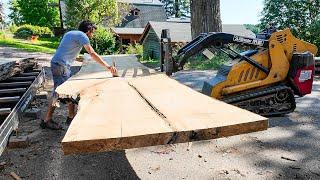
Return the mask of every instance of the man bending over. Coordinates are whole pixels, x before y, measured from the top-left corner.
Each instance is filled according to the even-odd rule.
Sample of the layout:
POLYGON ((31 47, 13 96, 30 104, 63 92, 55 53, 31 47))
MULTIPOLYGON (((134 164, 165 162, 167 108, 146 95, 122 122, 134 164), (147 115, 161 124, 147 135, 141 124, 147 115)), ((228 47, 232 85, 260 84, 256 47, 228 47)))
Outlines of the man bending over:
MULTIPOLYGON (((52 98, 49 103, 47 113, 45 119, 41 122, 40 126, 45 129, 46 128, 54 130, 62 129, 61 125, 56 122, 52 120, 53 113, 55 109, 54 102, 58 99, 57 95, 55 91, 57 87, 66 81, 71 75, 70 69, 71 65, 78 55, 83 47, 85 48, 87 52, 91 55, 92 59, 104 67, 114 75, 118 74, 117 73, 117 69, 114 67, 108 64, 95 52, 90 44, 89 38, 93 37, 94 32, 97 28, 92 22, 85 20, 80 23, 78 30, 70 31, 65 34, 62 39, 58 48, 51 61, 51 71, 53 76, 54 86, 53 94, 52 98)), ((66 122, 69 125, 75 115, 75 105, 72 103, 68 103, 68 116, 66 122)))

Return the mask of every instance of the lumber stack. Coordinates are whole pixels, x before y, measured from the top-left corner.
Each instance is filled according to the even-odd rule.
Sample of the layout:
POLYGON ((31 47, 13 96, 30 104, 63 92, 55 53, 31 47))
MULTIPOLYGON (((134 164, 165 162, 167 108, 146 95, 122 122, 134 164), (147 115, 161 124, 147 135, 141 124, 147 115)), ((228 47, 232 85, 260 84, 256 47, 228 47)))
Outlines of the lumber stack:
MULTIPOLYGON (((255 114, 227 104, 204 95, 189 88, 170 78, 163 74, 151 73, 151 75, 143 76, 120 78, 112 78, 111 75, 105 72, 89 70, 90 62, 87 66, 83 66, 78 75, 72 78, 57 88, 58 95, 73 97, 79 94, 81 98, 79 104, 78 112, 70 126, 62 142, 62 147, 65 154, 109 151, 158 145, 211 139, 264 130, 268 128, 268 119, 255 114)), ((124 58, 120 58, 118 64, 124 58)))
POLYGON ((31 69, 35 67, 36 65, 37 64, 35 59, 31 58, 22 59, 20 58, 0 58, 0 81, 3 80, 7 79, 28 69, 31 69))
POLYGON ((0 59, 0 81, 8 78, 12 76, 14 67, 15 65, 15 60, 0 59))

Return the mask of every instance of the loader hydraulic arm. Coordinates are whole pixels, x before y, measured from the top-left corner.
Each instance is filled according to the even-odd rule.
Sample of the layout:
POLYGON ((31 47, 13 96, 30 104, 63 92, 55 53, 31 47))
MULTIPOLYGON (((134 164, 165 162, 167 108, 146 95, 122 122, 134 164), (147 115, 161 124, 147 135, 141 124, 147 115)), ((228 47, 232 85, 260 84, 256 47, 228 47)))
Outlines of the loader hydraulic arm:
MULTIPOLYGON (((240 44, 246 46, 253 46, 257 48, 269 48, 269 44, 268 40, 245 37, 235 35, 231 34, 218 32, 219 33, 203 33, 201 34, 178 51, 176 57, 168 57, 168 55, 163 56, 164 61, 162 61, 166 67, 166 72, 169 76, 174 72, 178 71, 183 69, 183 67, 187 62, 190 57, 202 51, 207 48, 213 48, 226 54, 232 59, 237 59, 244 60, 264 72, 268 74, 269 70, 258 63, 248 55, 250 52, 246 54, 239 53, 235 51, 230 48, 229 44, 240 44), (167 67, 172 66, 174 67, 167 67)), ((165 39, 171 37, 162 36, 162 42, 167 42, 165 39)), ((170 46, 172 44, 170 43, 167 44, 163 43, 162 47, 170 46)), ((171 46, 166 48, 161 48, 164 50, 171 50, 171 46)), ((167 31, 166 35, 170 34, 167 31)), ((172 51, 167 54, 172 54, 172 51)), ((166 52, 162 53, 166 54, 166 52)))

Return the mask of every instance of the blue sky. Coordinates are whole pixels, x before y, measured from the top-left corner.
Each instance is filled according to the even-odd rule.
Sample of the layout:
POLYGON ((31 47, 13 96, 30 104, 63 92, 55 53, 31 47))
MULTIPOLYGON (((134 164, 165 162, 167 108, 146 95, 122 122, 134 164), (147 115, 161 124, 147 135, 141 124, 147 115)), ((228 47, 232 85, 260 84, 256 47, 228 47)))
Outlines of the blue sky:
POLYGON ((221 15, 222 23, 225 24, 256 24, 258 23, 260 18, 260 14, 263 8, 263 0, 220 0, 221 15))
MULTIPOLYGON (((221 15, 222 23, 225 24, 256 24, 259 22, 260 16, 263 6, 263 0, 220 0, 221 15)), ((0 0, 1 1, 6 3, 10 0, 0 0)))

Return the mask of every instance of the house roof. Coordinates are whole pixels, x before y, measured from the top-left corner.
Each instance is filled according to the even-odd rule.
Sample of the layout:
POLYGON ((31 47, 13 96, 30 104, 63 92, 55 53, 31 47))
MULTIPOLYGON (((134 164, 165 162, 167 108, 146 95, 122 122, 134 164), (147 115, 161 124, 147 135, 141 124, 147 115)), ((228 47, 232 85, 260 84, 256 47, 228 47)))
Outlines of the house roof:
POLYGON ((111 28, 112 31, 117 34, 142 34, 144 32, 144 28, 111 28))
POLYGON ((136 16, 129 14, 123 19, 121 24, 117 27, 139 28, 145 28, 149 21, 152 21, 165 22, 166 20, 167 19, 165 10, 163 6, 158 6, 146 4, 134 4, 134 8, 138 9, 140 10, 138 14, 140 15, 136 16))
POLYGON ((146 27, 144 31, 140 41, 143 42, 144 38, 148 32, 151 27, 156 33, 158 37, 158 39, 160 39, 162 30, 165 29, 169 29, 170 31, 171 41, 174 42, 189 42, 191 39, 191 28, 190 23, 186 23, 166 22, 158 22, 150 21, 146 27))
POLYGON ((134 4, 141 4, 154 5, 163 6, 163 2, 162 4, 159 0, 117 0, 117 2, 127 3, 134 4))
MULTIPOLYGON (((155 32, 160 40, 161 36, 162 29, 169 29, 170 31, 171 41, 174 42, 189 42, 192 40, 191 33, 191 25, 190 23, 180 22, 156 22, 150 21, 146 27, 141 37, 140 42, 143 42, 144 39, 151 27, 155 32)), ((255 34, 251 31, 247 29, 246 29, 244 25, 234 24, 223 24, 222 27, 222 32, 238 35, 248 37, 255 37, 255 34)))
POLYGON ((183 17, 179 18, 171 17, 167 19, 167 22, 181 22, 190 23, 190 17, 183 17))
POLYGON ((244 25, 240 24, 222 24, 222 32, 238 35, 242 36, 255 38, 256 37, 255 33, 254 33, 250 30, 245 27, 244 25))

